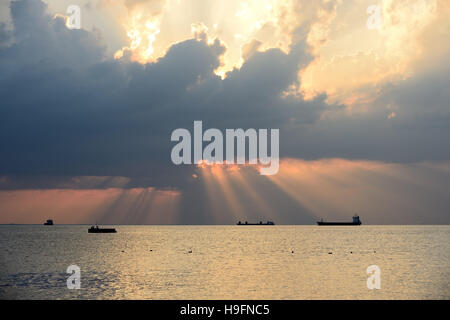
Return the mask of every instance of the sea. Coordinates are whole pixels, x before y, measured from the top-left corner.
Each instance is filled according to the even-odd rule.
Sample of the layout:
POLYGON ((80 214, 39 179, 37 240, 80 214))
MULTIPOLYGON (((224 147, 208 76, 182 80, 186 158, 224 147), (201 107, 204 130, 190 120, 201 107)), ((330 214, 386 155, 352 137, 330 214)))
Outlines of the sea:
POLYGON ((400 226, 292 226, 286 225, 264 226, 144 226, 116 225, 116 234, 88 234, 88 225, 0 225, 0 298, 5 299, 450 299, 450 226, 400 226))

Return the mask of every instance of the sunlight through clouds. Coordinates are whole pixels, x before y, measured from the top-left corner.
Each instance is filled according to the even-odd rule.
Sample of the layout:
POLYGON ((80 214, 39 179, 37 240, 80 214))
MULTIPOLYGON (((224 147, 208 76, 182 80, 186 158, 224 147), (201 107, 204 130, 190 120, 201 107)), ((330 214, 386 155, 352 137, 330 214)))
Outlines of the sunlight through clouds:
POLYGON ((448 221, 448 202, 449 118, 449 68, 450 2, 445 0, 354 0, 286 1, 264 0, 99 0, 17 1, 0 6, 0 83, 1 107, 0 208, 3 222, 24 221, 27 212, 36 210, 33 223, 51 216, 71 223, 90 222, 94 219, 114 223, 233 223, 237 220, 273 219, 280 223, 313 223, 318 216, 331 219, 344 218, 357 211, 379 223, 398 223, 403 217, 412 223, 448 221), (278 174, 268 177, 258 176, 259 167, 210 164, 175 166, 170 160, 170 131, 190 126, 195 120, 203 120, 209 128, 279 128, 281 162, 278 174), (69 5, 80 7, 81 28, 68 28, 69 5), (375 11, 381 20, 369 24, 375 11))

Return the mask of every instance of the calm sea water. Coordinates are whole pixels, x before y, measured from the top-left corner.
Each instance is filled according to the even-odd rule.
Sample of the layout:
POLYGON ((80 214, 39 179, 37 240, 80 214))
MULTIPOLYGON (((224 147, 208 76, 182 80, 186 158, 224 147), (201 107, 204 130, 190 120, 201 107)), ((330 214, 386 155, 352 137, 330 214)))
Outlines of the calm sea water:
POLYGON ((306 299, 450 299, 450 226, 370 226, 348 227, 281 226, 116 226, 118 234, 87 234, 87 226, 69 226, 5 225, 0 227, 0 297, 16 299, 306 299), (369 265, 378 265, 381 270, 381 289, 369 290, 366 285, 367 277, 366 270, 369 265), (67 290, 66 280, 70 276, 65 271, 70 264, 81 268, 81 290, 67 290))

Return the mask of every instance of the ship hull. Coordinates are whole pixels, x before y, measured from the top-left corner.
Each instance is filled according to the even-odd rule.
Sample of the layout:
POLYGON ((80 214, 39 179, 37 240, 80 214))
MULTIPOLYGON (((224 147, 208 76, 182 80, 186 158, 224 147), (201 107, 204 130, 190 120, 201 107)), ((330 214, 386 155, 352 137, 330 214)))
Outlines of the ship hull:
POLYGON ((248 223, 246 224, 237 224, 235 225, 242 226, 272 226, 276 224, 270 224, 264 223, 266 224, 260 224, 248 223))
POLYGON ((114 229, 109 229, 103 228, 105 229, 97 229, 91 230, 93 229, 88 229, 88 233, 114 233, 118 232, 114 229))
POLYGON ((317 225, 322 226, 357 226, 361 225, 361 222, 356 223, 352 222, 323 222, 319 221, 318 220, 317 225))

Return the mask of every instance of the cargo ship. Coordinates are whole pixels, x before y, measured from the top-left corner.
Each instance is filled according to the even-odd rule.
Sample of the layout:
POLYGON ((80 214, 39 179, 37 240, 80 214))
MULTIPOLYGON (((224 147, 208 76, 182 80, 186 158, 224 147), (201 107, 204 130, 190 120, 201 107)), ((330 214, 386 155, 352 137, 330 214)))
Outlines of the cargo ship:
POLYGON ((88 229, 88 233, 115 233, 117 232, 116 229, 112 228, 100 228, 97 226, 92 226, 88 229))
POLYGON ((243 224, 240 220, 239 222, 238 220, 237 225, 242 225, 246 226, 253 225, 275 225, 275 223, 271 221, 264 222, 260 221, 259 223, 248 223, 246 220, 243 224))
POLYGON ((351 222, 327 222, 323 221, 323 218, 321 221, 317 221, 317 224, 320 226, 353 226, 360 225, 362 224, 358 215, 355 214, 353 217, 353 221, 351 222))

